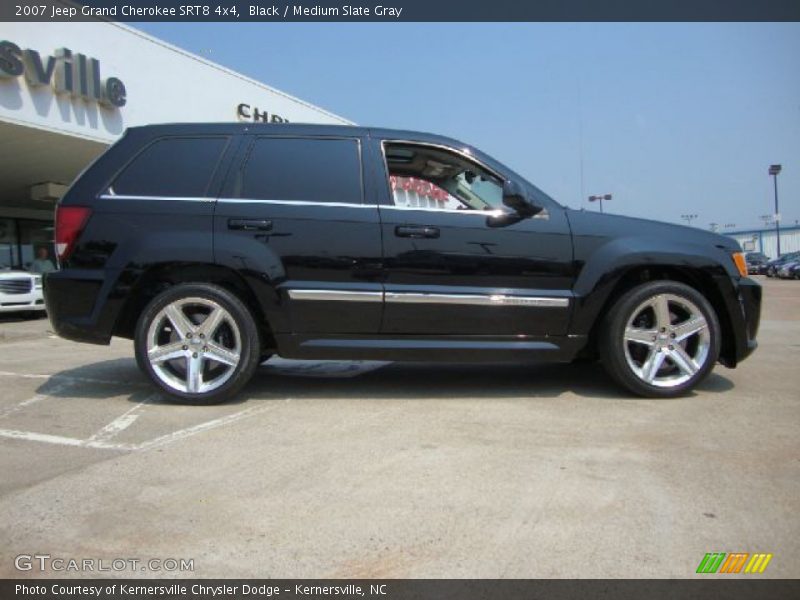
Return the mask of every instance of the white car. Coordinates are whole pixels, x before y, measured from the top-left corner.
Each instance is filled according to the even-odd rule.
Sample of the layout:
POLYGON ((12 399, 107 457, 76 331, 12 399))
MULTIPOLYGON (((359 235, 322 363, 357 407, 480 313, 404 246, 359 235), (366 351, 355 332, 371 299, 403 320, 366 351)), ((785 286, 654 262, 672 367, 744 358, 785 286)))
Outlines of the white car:
POLYGON ((17 270, 0 271, 0 313, 38 311, 44 311, 45 307, 42 289, 42 278, 40 274, 17 270))

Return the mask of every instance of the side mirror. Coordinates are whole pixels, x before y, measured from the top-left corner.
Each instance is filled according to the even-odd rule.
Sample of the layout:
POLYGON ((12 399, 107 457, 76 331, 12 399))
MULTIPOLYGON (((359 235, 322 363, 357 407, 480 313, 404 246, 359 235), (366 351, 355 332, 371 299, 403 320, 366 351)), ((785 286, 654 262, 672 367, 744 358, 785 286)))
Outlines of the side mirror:
POLYGON ((542 211, 542 207, 536 205, 530 201, 525 191, 516 181, 506 180, 503 185, 503 204, 511 208, 522 217, 531 217, 542 211))

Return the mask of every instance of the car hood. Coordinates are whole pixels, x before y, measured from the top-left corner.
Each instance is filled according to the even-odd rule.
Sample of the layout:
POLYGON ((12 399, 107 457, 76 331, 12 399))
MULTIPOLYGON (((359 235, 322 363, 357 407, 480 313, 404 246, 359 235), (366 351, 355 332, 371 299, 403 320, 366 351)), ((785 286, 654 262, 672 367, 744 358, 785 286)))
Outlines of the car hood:
POLYGON ((616 238, 637 237, 669 239, 670 241, 695 245, 713 246, 728 252, 741 252, 741 246, 735 239, 712 232, 692 227, 641 218, 576 210, 570 210, 568 217, 574 228, 575 233, 582 235, 608 235, 616 238))

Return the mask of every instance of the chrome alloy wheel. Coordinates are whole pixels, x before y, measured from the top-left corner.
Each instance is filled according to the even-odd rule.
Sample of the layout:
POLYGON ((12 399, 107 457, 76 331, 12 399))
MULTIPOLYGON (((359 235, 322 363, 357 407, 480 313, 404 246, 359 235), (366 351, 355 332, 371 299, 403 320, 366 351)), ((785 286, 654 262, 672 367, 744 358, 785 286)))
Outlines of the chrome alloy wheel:
POLYGON ((240 361, 242 349, 241 336, 237 324, 229 312, 215 301, 198 297, 189 297, 174 301, 162 308, 149 325, 147 336, 147 358, 154 373, 164 384, 183 393, 200 394, 219 388, 233 375, 240 361))
POLYGON ((633 312, 626 325, 623 336, 623 342, 627 364, 636 376, 649 385, 665 388, 678 386, 686 382, 702 369, 709 356, 711 340, 710 328, 704 315, 694 303, 681 296, 670 294, 658 294, 642 302, 633 312))

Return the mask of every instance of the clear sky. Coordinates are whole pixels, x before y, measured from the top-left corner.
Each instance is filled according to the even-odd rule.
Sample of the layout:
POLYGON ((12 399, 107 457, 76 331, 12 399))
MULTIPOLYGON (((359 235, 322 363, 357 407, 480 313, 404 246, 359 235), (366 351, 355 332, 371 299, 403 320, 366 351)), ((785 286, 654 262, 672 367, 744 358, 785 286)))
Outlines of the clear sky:
POLYGON ((773 212, 772 180, 766 173, 771 163, 784 165, 778 183, 784 225, 800 220, 800 24, 293 24, 198 24, 138 23, 135 27, 361 124, 430 131, 455 137, 475 145, 509 165, 565 205, 597 210, 584 199, 591 194, 612 193, 608 211, 681 223, 681 214, 699 214, 693 225, 708 228, 709 223, 734 224, 738 230, 760 226, 760 215, 773 212))

